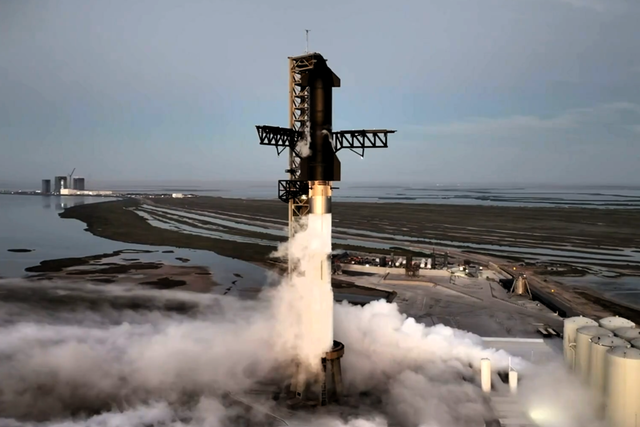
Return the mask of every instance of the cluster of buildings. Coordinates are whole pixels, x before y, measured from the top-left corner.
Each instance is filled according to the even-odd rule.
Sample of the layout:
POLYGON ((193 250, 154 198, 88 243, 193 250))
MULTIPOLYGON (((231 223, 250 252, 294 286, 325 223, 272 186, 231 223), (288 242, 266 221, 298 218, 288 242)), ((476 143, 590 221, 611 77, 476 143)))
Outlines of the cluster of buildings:
POLYGON ((81 177, 74 177, 72 174, 67 176, 58 176, 54 177, 52 187, 52 180, 48 179, 42 179, 41 194, 46 195, 109 195, 113 193, 110 191, 87 191, 85 187, 85 178, 81 177))
POLYGON ((49 179, 43 179, 42 181, 41 194, 61 194, 62 190, 76 190, 85 191, 85 179, 81 177, 56 176, 53 181, 53 189, 52 186, 52 181, 49 179))

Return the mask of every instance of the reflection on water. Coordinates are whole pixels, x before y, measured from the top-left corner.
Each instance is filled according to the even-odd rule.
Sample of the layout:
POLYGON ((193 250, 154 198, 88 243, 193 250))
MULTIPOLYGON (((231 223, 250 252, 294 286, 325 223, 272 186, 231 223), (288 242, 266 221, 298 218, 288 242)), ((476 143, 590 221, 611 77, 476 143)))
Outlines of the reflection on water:
POLYGON ((136 254, 136 258, 146 261, 159 261, 180 265, 200 265, 210 268, 215 281, 223 285, 230 285, 233 281, 239 287, 266 283, 266 271, 260 267, 241 261, 220 256, 211 252, 121 243, 97 237, 85 231, 85 224, 76 220, 59 218, 58 213, 65 206, 90 203, 103 202, 105 198, 93 197, 55 197, 55 210, 51 210, 51 203, 44 202, 42 198, 32 196, 0 195, 0 277, 18 277, 25 274, 24 269, 38 264, 41 260, 72 257, 79 257, 96 254, 109 253, 124 249, 150 250, 155 252, 147 254, 136 254), (13 253, 6 250, 15 248, 33 249, 32 253, 13 253), (188 258, 190 262, 185 264, 176 260, 176 257, 188 258), (233 275, 240 274, 244 279, 233 275))
POLYGON ((640 276, 630 276, 615 278, 602 277, 591 275, 587 275, 582 277, 572 277, 562 278, 561 281, 565 283, 577 286, 591 288, 600 292, 609 297, 625 303, 640 307, 640 276))

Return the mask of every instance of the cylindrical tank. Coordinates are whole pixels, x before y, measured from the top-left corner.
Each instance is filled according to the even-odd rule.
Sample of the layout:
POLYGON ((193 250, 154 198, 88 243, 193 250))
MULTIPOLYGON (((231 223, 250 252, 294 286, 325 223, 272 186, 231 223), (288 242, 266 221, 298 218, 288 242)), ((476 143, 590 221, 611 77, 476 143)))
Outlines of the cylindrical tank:
POLYGON ((600 327, 607 329, 611 331, 615 331, 617 329, 625 327, 635 327, 635 323, 631 321, 621 317, 615 316, 611 316, 613 317, 608 317, 600 319, 598 323, 600 327))
POLYGON ((618 337, 611 337, 607 335, 594 336, 590 340, 590 359, 587 378, 595 394, 602 397, 604 396, 605 380, 605 357, 608 350, 614 347, 619 347, 630 348, 631 344, 627 341, 618 337))
POLYGON ((606 375, 605 399, 606 411, 606 420, 609 427, 636 427, 640 421, 640 350, 633 348, 615 347, 608 350, 605 357, 606 375))
POLYGON ((635 339, 630 342, 632 346, 633 347, 639 349, 640 349, 640 338, 636 339, 635 339))
POLYGON ((624 327, 614 330, 614 333, 616 336, 626 340, 630 342, 636 339, 640 338, 640 328, 630 327, 624 327))
POLYGON ((594 320, 586 317, 577 316, 564 319, 563 336, 563 349, 564 359, 567 367, 574 370, 574 351, 569 347, 573 344, 575 344, 577 329, 586 326, 596 326, 599 324, 594 320))
POLYGON ((584 382, 588 382, 588 374, 590 367, 590 356, 591 338, 597 336, 613 337, 613 333, 603 328, 596 326, 585 326, 577 329, 575 351, 575 370, 577 374, 584 382))
POLYGON ((483 392, 487 393, 491 392, 492 386, 492 381, 491 374, 492 376, 491 368, 491 364, 490 359, 484 357, 481 361, 481 387, 483 392))
POLYGON ((513 394, 517 394, 518 382, 518 372, 514 370, 510 370, 508 376, 508 380, 510 392, 513 394))

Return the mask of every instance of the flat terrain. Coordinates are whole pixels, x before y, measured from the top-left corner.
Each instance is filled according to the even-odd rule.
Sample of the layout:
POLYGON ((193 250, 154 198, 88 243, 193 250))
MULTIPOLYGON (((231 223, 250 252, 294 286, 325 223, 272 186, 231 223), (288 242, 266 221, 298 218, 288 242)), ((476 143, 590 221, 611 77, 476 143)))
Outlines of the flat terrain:
MULTIPOLYGON (((372 231, 382 233, 401 230, 403 236, 458 242, 500 245, 512 240, 535 247, 541 242, 546 246, 571 244, 582 248, 621 247, 640 248, 640 209, 537 208, 521 207, 470 206, 435 204, 333 202, 332 207, 335 227, 372 231)), ((164 206, 192 209, 213 210, 233 214, 242 213, 279 220, 287 220, 287 205, 277 200, 251 200, 208 197, 199 197, 188 199, 154 199, 152 203, 164 206)))
POLYGON ((145 251, 126 250, 77 258, 67 258, 42 261, 39 265, 27 268, 27 273, 32 273, 29 277, 32 281, 55 280, 72 283, 77 282, 81 284, 87 283, 100 284, 123 283, 140 285, 147 288, 160 289, 177 289, 198 292, 209 292, 215 287, 220 285, 213 280, 211 272, 203 266, 169 265, 159 262, 145 262, 135 257, 145 251))
MULTIPOLYGON (((590 315, 608 312, 639 318, 637 310, 614 302, 597 293, 561 284, 562 275, 580 276, 590 272, 606 271, 621 274, 638 274, 640 270, 640 256, 637 250, 640 239, 640 210, 619 209, 549 208, 527 208, 379 203, 334 203, 334 248, 375 253, 404 253, 425 254, 433 248, 450 251, 450 260, 468 258, 485 264, 493 262, 507 269, 527 273, 537 290, 571 308, 568 312, 590 315), (539 259, 534 256, 542 256, 543 266, 519 265, 524 260, 539 259), (562 264, 562 268, 544 267, 555 263, 562 264), (545 255, 545 251, 553 252, 553 258, 545 255)), ((258 264, 275 266, 269 256, 278 244, 286 239, 286 204, 276 200, 252 200, 199 197, 183 199, 158 198, 150 199, 132 199, 71 207, 60 214, 64 218, 73 218, 86 222, 88 231, 105 238, 124 242, 206 250, 258 264)))
POLYGON ((538 326, 547 325, 560 331, 562 327, 562 319, 546 308, 523 297, 510 295, 496 283, 482 278, 457 277, 455 283, 450 282, 448 275, 433 271, 434 274, 417 281, 385 278, 378 275, 352 277, 351 280, 358 284, 397 292, 398 296, 395 301, 403 313, 428 326, 439 324, 468 331, 486 337, 498 337, 541 338, 537 331, 538 326))

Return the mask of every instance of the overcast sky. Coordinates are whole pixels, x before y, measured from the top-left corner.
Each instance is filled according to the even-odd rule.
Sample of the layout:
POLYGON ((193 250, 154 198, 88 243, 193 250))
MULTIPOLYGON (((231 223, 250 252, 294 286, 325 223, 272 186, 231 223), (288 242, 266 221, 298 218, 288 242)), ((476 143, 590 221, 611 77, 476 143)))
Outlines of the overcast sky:
POLYGON ((304 28, 310 28, 310 49, 322 53, 342 80, 342 87, 334 90, 334 129, 396 128, 388 150, 368 151, 364 160, 348 152, 342 153, 343 182, 415 180, 420 183, 640 183, 640 0, 296 0, 0 0, 0 180, 33 180, 76 171, 92 180, 273 180, 284 177, 285 156, 278 158, 274 149, 259 146, 254 124, 288 125, 287 57, 305 52, 304 28))

